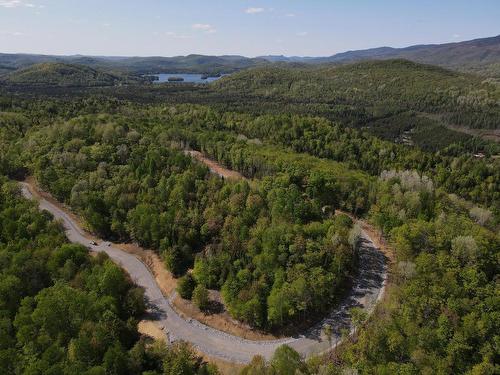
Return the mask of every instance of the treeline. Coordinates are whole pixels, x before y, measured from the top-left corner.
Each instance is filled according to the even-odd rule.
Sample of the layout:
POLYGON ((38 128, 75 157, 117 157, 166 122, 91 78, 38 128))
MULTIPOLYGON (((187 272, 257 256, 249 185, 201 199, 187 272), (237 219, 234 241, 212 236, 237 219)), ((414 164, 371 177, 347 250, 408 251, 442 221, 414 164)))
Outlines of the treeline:
MULTIPOLYGON (((145 107, 108 98, 92 97, 75 100, 55 101, 20 101, 4 98, 4 103, 0 100, 0 109, 3 103, 4 113, 0 114, 0 131, 4 131, 6 135, 2 139, 14 139, 22 135, 29 127, 48 124, 61 118, 71 118, 80 114, 105 113, 123 114, 135 122, 135 126, 142 126, 141 121, 154 125, 161 121, 194 130, 229 130, 235 134, 288 147, 297 152, 306 152, 312 155, 348 163, 348 167, 363 170, 374 176, 378 176, 382 171, 392 169, 414 169, 432 176, 435 184, 464 198, 491 208, 498 217, 500 210, 500 174, 499 160, 487 157, 498 153, 498 146, 483 143, 475 138, 466 140, 461 138, 438 152, 427 152, 414 148, 383 141, 367 134, 335 124, 323 119, 292 115, 267 115, 257 116, 215 111, 201 106, 176 106, 171 114, 167 106, 145 107), (482 159, 475 158, 471 152, 484 152, 486 157, 482 159)), ((418 140, 422 134, 425 139, 428 132, 439 138, 452 138, 446 129, 442 131, 437 127, 428 128, 428 123, 403 114, 394 122, 390 116, 389 124, 408 121, 416 121, 412 137, 418 140)), ((19 152, 0 154, 0 163, 6 164, 9 157, 19 152)), ((384 121, 374 127, 385 129, 388 125, 384 121)), ((19 166, 10 166, 12 175, 19 166)))
MULTIPOLYGON (((42 186, 82 215, 91 230, 104 237, 137 241, 143 246, 158 250, 170 271, 176 276, 182 276, 191 266, 196 283, 207 288, 221 289, 226 305, 233 316, 260 328, 280 327, 306 317, 313 318, 325 312, 339 297, 348 278, 354 272, 356 238, 350 238, 352 223, 348 217, 328 218, 334 209, 343 205, 344 198, 354 202, 353 192, 341 191, 334 180, 326 187, 321 173, 306 186, 292 170, 266 177, 260 181, 224 181, 209 174, 207 169, 172 147, 173 137, 160 125, 154 126, 155 119, 133 119, 100 115, 83 117, 30 132, 24 143, 23 158, 42 186), (329 212, 321 210, 325 204, 319 195, 328 196, 329 212), (129 127, 136 120, 143 124, 136 129, 129 127), (303 194, 306 187, 312 194, 303 194)), ((348 186, 355 188, 355 181, 348 186)))
MULTIPOLYGON (((471 205, 437 187, 433 180, 415 171, 386 170, 381 172, 378 181, 370 181, 368 176, 357 171, 357 185, 361 187, 364 178, 369 187, 368 191, 356 190, 359 199, 367 197, 368 217, 388 236, 396 251, 395 279, 388 303, 341 355, 345 367, 355 366, 365 373, 416 373, 437 371, 444 373, 465 373, 469 371, 492 374, 499 369, 495 365, 495 344, 499 323, 495 318, 498 312, 495 300, 496 276, 499 272, 497 258, 500 248, 498 236, 482 226, 492 226, 491 212, 471 205)), ((331 203, 327 199, 333 195, 330 190, 326 195, 317 194, 322 190, 308 189, 307 182, 314 181, 313 175, 323 168, 326 176, 335 176, 335 181, 342 181, 346 175, 356 176, 354 172, 344 170, 345 166, 308 156, 285 151, 276 146, 259 145, 258 140, 213 130, 206 132, 189 132, 184 124, 169 134, 180 143, 181 138, 231 167, 249 175, 258 176, 292 171, 303 192, 318 199, 322 204, 331 203)), ((204 123, 213 129, 224 129, 224 123, 206 115, 204 123)), ((327 190, 331 185, 323 179, 317 186, 327 190)), ((294 131, 289 131, 294 138, 283 141, 292 144, 296 140, 294 131)), ((197 122, 190 118, 191 127, 197 122)), ((275 136, 286 137, 283 132, 275 136)), ((268 132, 279 131, 272 127, 268 132)))
POLYGON ((183 343, 168 348, 161 342, 150 345, 140 338, 136 323, 145 311, 144 291, 133 285, 127 275, 104 254, 92 258, 85 247, 68 243, 59 224, 53 221, 49 213, 39 211, 35 204, 22 198, 16 184, 9 182, 2 176, 0 180, 0 374, 111 374, 115 375, 142 374, 179 374, 179 369, 194 374, 215 374, 217 370, 205 364, 183 343))
POLYGON ((318 158, 309 155, 294 152, 274 146, 262 145, 260 141, 235 136, 231 133, 216 131, 190 131, 182 127, 168 129, 168 137, 178 144, 184 144, 199 149, 205 154, 231 169, 236 170, 249 178, 256 178, 260 179, 270 176, 284 174, 290 177, 290 181, 298 186, 302 193, 316 201, 321 208, 330 212, 336 208, 340 208, 356 215, 362 215, 367 212, 371 204, 376 185, 376 179, 369 176, 361 171, 349 169, 346 164, 318 158))
POLYGON ((440 152, 440 154, 448 156, 460 156, 464 154, 470 154, 483 153, 487 155, 495 155, 500 153, 500 145, 490 141, 485 141, 479 138, 460 132, 452 130, 444 126, 436 119, 430 118, 411 112, 404 112, 375 120, 361 130, 382 139, 409 146, 415 146, 426 152, 440 152))
MULTIPOLYGON (((254 116, 231 113, 222 114, 204 107, 186 107, 182 113, 175 114, 163 113, 162 118, 169 123, 173 123, 184 129, 180 131, 178 137, 187 137, 194 140, 200 136, 189 136, 189 129, 195 129, 194 133, 203 132, 208 137, 215 137, 214 132, 230 132, 233 138, 242 137, 258 143, 262 141, 289 148, 295 152, 306 153, 322 158, 326 158, 345 163, 348 168, 361 170, 378 177, 384 170, 416 170, 420 173, 431 176, 435 185, 449 192, 485 206, 493 211, 496 216, 500 215, 500 168, 499 161, 488 158, 478 159, 469 154, 463 154, 457 151, 458 145, 450 147, 448 154, 424 152, 416 148, 410 148, 384 141, 360 132, 333 124, 325 119, 287 115, 272 115, 254 116)), ((219 152, 211 151, 215 146, 205 147, 201 142, 198 147, 203 147, 214 157, 224 162, 231 157, 222 141, 219 152)), ((244 169, 240 168, 239 161, 235 161, 232 167, 245 173, 249 173, 248 168, 244 169)))
MULTIPOLYGON (((69 88, 59 89, 47 86, 35 87, 4 87, 0 89, 8 94, 13 93, 24 98, 31 97, 47 99, 52 96, 65 100, 69 97, 74 98, 96 95, 139 103, 175 104, 186 103, 210 105, 222 111, 237 111, 256 115, 288 113, 292 114, 323 117, 345 126, 360 128, 372 128, 378 120, 390 119, 392 126, 403 126, 406 122, 398 116, 415 112, 439 115, 438 125, 451 124, 474 128, 497 128, 500 114, 498 84, 472 75, 459 73, 436 67, 400 60, 388 60, 357 63, 341 66, 295 67, 264 67, 246 70, 227 77, 212 85, 185 85, 181 87, 158 85, 121 86, 108 88, 69 88)), ((432 135, 428 133, 426 138, 420 138, 419 144, 432 144, 432 135)), ((454 137, 460 136, 454 131, 454 137)))
POLYGON ((429 373, 452 374, 495 374, 499 372, 497 343, 499 336, 497 282, 500 241, 495 234, 474 223, 461 211, 459 202, 435 190, 429 180, 411 172, 389 172, 381 180, 377 200, 370 212, 371 220, 384 229, 396 252, 391 275, 391 283, 386 299, 377 309, 373 317, 351 338, 346 337, 344 343, 329 356, 304 363, 298 354, 289 348, 281 348, 268 364, 261 358, 255 358, 242 374, 293 374, 297 370, 305 374, 343 374, 347 373, 374 374, 415 374, 429 373))

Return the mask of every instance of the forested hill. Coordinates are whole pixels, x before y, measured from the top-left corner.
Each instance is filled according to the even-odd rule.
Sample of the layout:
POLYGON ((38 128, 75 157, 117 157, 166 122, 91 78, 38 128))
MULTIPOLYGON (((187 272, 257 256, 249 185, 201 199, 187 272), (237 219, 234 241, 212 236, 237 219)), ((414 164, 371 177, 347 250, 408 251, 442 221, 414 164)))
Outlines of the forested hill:
POLYGON ((266 60, 255 58, 249 58, 242 56, 233 56, 229 55, 221 56, 211 56, 192 54, 187 56, 165 57, 130 57, 103 61, 100 65, 119 68, 128 71, 136 73, 230 73, 247 68, 266 64, 266 60))
POLYGON ((339 53, 328 57, 310 57, 306 58, 296 57, 274 56, 265 57, 270 61, 318 63, 350 63, 364 60, 387 59, 402 58, 417 62, 436 65, 460 71, 472 72, 487 76, 491 76, 500 77, 500 35, 496 36, 452 43, 439 44, 415 45, 403 48, 381 47, 362 50, 356 50, 339 53))
POLYGON ((20 85, 64 86, 63 87, 75 86, 80 87, 111 86, 122 83, 139 82, 139 78, 123 75, 114 74, 80 65, 59 63, 40 63, 27 68, 14 71, 0 77, 0 83, 20 85))
POLYGON ((500 77, 500 34, 498 36, 454 43, 450 43, 433 45, 417 45, 404 48, 394 48, 386 47, 341 53, 327 58, 320 58, 313 61, 315 62, 348 62, 371 59, 384 59, 403 58, 418 62, 436 65, 459 70, 473 72, 500 77))
POLYGON ((443 114, 450 123, 456 123, 473 128, 498 128, 500 115, 500 86, 489 80, 485 80, 473 75, 454 72, 443 68, 396 59, 392 60, 363 62, 340 66, 300 67, 267 67, 251 69, 232 75, 214 84, 217 89, 227 95, 246 96, 295 105, 308 106, 308 111, 315 110, 334 117, 348 117, 355 113, 358 124, 360 113, 364 113, 367 119, 383 118, 390 114, 412 111, 443 114))
POLYGON ((0 54, 0 72, 24 68, 37 64, 46 63, 54 63, 77 64, 96 69, 125 71, 134 74, 161 73, 230 73, 242 69, 267 63, 266 59, 256 58, 249 58, 241 56, 211 56, 191 54, 186 56, 166 57, 157 56, 149 57, 117 57, 95 56, 84 56, 80 55, 68 56, 39 55, 29 54, 0 54))
POLYGON ((476 73, 483 76, 500 78, 500 34, 499 36, 452 43, 428 45, 418 45, 402 48, 382 47, 363 50, 348 51, 325 57, 276 56, 272 55, 252 58, 236 55, 210 56, 195 54, 184 56, 164 57, 160 56, 140 57, 96 56, 85 56, 81 55, 63 56, 27 54, 6 54, 0 53, 0 73, 28 67, 36 64, 52 62, 71 64, 81 64, 95 69, 114 70, 120 70, 135 74, 160 73, 231 73, 247 68, 268 65, 275 63, 301 63, 314 65, 330 63, 343 64, 368 60, 383 60, 399 58, 406 59, 416 62, 436 65, 459 71, 476 73))

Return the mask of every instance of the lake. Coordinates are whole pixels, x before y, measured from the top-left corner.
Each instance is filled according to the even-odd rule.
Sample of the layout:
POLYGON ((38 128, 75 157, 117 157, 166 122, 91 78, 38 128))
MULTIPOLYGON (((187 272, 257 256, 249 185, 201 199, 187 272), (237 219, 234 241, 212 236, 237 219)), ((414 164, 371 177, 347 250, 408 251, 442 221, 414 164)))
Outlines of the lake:
POLYGON ((217 80, 222 77, 208 77, 206 80, 201 78, 205 75, 199 74, 183 74, 165 73, 160 74, 153 74, 150 76, 158 77, 158 80, 155 80, 154 83, 203 83, 203 84, 212 82, 217 80), (179 77, 185 80, 178 82, 170 82, 167 80, 171 77, 179 77))

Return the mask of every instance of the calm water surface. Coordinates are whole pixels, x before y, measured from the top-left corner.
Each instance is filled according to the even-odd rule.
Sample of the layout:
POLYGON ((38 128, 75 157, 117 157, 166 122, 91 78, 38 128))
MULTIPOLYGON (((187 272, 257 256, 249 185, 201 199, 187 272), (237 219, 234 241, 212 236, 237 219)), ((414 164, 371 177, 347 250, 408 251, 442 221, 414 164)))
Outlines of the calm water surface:
POLYGON ((202 79, 203 74, 181 74, 165 73, 160 74, 153 74, 152 76, 158 77, 158 80, 155 80, 154 83, 169 83, 168 79, 171 77, 180 77, 185 80, 181 82, 170 82, 171 83, 209 83, 217 80, 222 77, 209 77, 206 79, 202 79))

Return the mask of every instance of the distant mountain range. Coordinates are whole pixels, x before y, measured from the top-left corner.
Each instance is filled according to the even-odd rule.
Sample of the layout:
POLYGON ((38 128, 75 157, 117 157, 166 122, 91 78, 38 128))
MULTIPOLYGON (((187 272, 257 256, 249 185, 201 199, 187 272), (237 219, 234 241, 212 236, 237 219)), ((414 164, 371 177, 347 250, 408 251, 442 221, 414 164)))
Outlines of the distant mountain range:
POLYGON ((479 73, 500 76, 500 34, 498 36, 454 43, 423 45, 417 45, 404 48, 381 47, 363 50, 350 51, 336 54, 328 57, 297 57, 275 56, 262 56, 261 58, 274 62, 313 63, 317 64, 326 63, 346 63, 367 60, 374 60, 402 58, 412 61, 445 67, 456 70, 465 71, 470 71, 479 73))
POLYGON ((52 62, 82 65, 96 69, 100 69, 113 73, 119 72, 131 74, 166 73, 230 73, 251 67, 277 63, 312 64, 339 64, 367 60, 375 60, 400 58, 423 63, 500 78, 500 35, 492 37, 454 43, 427 45, 418 45, 402 48, 383 47, 363 50, 345 52, 326 57, 306 57, 294 56, 290 57, 273 55, 250 58, 236 55, 216 56, 194 55, 170 57, 123 57, 101 56, 84 56, 80 55, 66 56, 37 55, 29 54, 0 54, 0 75, 36 64, 52 62))

